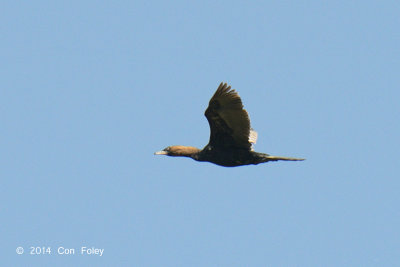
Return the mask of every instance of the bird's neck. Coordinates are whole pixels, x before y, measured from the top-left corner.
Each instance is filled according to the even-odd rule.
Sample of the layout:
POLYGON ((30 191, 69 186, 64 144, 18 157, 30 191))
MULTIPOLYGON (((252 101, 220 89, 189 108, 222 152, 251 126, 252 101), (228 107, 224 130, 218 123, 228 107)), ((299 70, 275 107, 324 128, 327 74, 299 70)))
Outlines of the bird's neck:
POLYGON ((190 157, 192 158, 196 157, 196 156, 201 150, 195 147, 187 146, 174 146, 170 147, 171 154, 169 155, 174 156, 190 157))

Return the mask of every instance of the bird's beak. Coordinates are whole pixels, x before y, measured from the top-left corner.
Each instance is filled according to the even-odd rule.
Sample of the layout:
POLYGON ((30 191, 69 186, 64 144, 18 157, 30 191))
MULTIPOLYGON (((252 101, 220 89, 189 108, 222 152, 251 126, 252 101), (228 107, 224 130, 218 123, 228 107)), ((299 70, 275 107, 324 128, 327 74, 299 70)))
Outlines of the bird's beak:
POLYGON ((167 152, 165 151, 157 151, 159 152, 155 152, 154 155, 167 155, 167 152))

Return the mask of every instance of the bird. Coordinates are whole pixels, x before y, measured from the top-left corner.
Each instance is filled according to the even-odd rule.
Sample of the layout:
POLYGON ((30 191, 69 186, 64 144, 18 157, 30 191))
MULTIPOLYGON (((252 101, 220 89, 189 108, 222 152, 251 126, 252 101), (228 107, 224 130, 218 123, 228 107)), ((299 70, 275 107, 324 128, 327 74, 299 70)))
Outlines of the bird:
POLYGON ((256 131, 251 128, 249 116, 247 112, 244 108, 239 94, 226 83, 222 82, 221 83, 212 97, 204 114, 208 121, 210 128, 210 134, 209 143, 202 149, 190 146, 175 145, 169 146, 162 150, 154 153, 156 155, 165 155, 175 157, 188 157, 200 162, 209 162, 226 167, 233 167, 253 164, 254 165, 271 161, 301 161, 305 159, 301 158, 273 156, 267 154, 254 151, 253 146, 256 143, 258 135, 256 131))

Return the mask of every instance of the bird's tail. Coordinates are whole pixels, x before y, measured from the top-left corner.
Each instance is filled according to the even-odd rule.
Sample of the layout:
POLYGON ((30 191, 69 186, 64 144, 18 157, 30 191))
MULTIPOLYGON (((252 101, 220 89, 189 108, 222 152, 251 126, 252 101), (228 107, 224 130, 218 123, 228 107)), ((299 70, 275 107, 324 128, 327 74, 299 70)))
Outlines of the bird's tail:
POLYGON ((306 159, 302 158, 296 158, 290 157, 274 156, 262 153, 258 154, 262 157, 260 157, 260 162, 277 161, 281 160, 284 161, 302 161, 306 159))
POLYGON ((278 156, 270 156, 270 155, 265 157, 266 161, 277 161, 281 160, 286 161, 302 161, 306 159, 301 158, 286 157, 278 156))

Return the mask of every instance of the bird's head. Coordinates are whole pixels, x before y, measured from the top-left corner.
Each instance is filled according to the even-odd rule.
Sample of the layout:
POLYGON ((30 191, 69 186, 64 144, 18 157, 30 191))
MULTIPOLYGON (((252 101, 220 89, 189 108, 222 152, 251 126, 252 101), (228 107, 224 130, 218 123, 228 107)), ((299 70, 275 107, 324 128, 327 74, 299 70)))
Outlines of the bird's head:
POLYGON ((169 146, 162 150, 154 153, 155 155, 159 155, 178 156, 191 157, 196 154, 200 152, 200 149, 194 147, 186 146, 181 146, 178 145, 174 146, 169 146))

